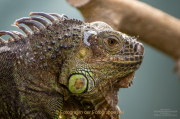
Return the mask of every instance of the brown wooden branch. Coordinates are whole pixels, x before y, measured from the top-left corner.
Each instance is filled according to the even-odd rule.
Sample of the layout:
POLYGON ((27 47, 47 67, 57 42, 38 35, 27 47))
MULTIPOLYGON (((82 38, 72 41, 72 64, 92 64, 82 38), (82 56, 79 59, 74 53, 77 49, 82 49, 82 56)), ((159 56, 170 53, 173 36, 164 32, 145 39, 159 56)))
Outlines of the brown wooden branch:
POLYGON ((66 0, 73 6, 78 8, 84 17, 86 22, 101 21, 103 21, 107 23, 112 26, 115 30, 118 30, 127 34, 129 34, 133 36, 140 36, 140 40, 141 40, 150 45, 170 56, 176 60, 180 57, 180 21, 176 18, 165 13, 142 2, 134 0, 66 0))

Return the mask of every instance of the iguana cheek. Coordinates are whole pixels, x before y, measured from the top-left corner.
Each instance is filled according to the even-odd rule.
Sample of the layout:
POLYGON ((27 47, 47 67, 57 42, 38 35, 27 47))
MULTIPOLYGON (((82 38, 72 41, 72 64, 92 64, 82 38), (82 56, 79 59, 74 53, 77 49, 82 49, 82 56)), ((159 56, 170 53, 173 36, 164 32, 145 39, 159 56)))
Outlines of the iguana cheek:
POLYGON ((86 91, 87 85, 87 80, 85 76, 80 74, 74 74, 76 75, 72 75, 69 80, 69 85, 68 86, 69 90, 73 93, 77 93, 75 94, 79 93, 82 93, 86 91))

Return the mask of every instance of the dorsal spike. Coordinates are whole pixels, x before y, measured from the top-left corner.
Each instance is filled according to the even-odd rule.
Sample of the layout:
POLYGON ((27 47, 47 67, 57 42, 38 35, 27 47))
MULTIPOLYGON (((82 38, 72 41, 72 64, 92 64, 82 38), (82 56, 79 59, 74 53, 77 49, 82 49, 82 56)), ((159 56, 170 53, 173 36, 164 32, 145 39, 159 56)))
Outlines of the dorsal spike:
POLYGON ((139 41, 139 36, 137 36, 136 39, 136 41, 139 41))
POLYGON ((55 16, 58 20, 62 21, 62 17, 58 14, 54 13, 49 13, 49 15, 55 16))
POLYGON ((7 41, 10 42, 11 42, 15 40, 10 37, 9 36, 7 41))
POLYGON ((9 31, 0 31, 0 36, 5 35, 10 35, 14 40, 15 41, 19 40, 18 39, 18 37, 16 35, 9 31))
POLYGON ((38 22, 26 20, 26 18, 22 18, 18 20, 16 20, 16 24, 24 24, 28 26, 29 28, 29 25, 34 26, 38 28, 40 30, 44 29, 44 27, 40 24, 38 22))
POLYGON ((0 36, 0 44, 5 44, 7 42, 2 38, 0 36))
POLYGON ((69 19, 68 16, 67 16, 64 14, 63 14, 60 16, 64 19, 69 19))
POLYGON ((64 14, 60 15, 56 13, 49 13, 49 14, 58 18, 58 20, 63 21, 61 20, 68 19, 68 17, 64 14))
POLYGON ((28 29, 22 26, 15 22, 15 24, 14 22, 15 26, 22 30, 26 35, 30 35, 31 33, 28 29))
POLYGON ((26 24, 31 30, 31 31, 35 32, 38 31, 36 27, 32 25, 28 24, 26 24))
POLYGON ((24 17, 18 20, 19 21, 23 21, 28 20, 26 21, 31 20, 37 21, 44 25, 46 27, 50 26, 52 24, 49 23, 45 20, 41 18, 35 17, 24 17))
POLYGON ((41 18, 33 17, 29 17, 29 20, 34 20, 39 22, 45 26, 46 27, 50 26, 52 24, 49 23, 45 20, 41 18))
POLYGON ((48 19, 53 23, 57 22, 55 21, 57 20, 50 15, 42 12, 31 12, 30 15, 31 16, 37 15, 42 16, 48 19))
POLYGON ((26 37, 21 33, 16 31, 13 31, 11 32, 15 34, 19 36, 18 37, 22 38, 26 37))

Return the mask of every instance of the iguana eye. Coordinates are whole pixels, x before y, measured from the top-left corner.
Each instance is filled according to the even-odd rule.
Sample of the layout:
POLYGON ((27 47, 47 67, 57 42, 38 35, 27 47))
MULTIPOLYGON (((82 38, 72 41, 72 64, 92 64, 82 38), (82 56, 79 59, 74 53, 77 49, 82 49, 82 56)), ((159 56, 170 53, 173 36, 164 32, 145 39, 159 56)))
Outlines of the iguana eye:
POLYGON ((105 42, 109 43, 108 44, 108 45, 113 46, 117 45, 118 43, 118 41, 112 38, 108 38, 105 42))
POLYGON ((122 47, 122 42, 121 44, 120 39, 117 38, 119 37, 113 36, 109 36, 105 38, 104 37, 103 42, 106 48, 110 51, 115 51, 122 47))

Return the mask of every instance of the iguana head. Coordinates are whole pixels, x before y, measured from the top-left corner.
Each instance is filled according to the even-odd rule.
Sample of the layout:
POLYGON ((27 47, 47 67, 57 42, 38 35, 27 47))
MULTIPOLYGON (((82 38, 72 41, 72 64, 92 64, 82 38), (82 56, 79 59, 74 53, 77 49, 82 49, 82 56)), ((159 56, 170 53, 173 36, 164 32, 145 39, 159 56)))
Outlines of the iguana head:
POLYGON ((72 52, 68 57, 67 65, 64 69, 62 74, 63 74, 64 79, 61 80, 64 85, 66 85, 73 96, 80 97, 80 101, 90 102, 94 105, 96 110, 101 109, 99 110, 104 110, 104 107, 111 107, 107 106, 102 107, 105 103, 111 106, 113 110, 118 110, 116 106, 117 104, 117 92, 120 88, 124 87, 128 87, 132 82, 134 76, 134 72, 139 68, 141 64, 143 59, 144 49, 143 45, 137 41, 137 38, 131 37, 118 31, 114 31, 110 26, 103 22, 92 22, 94 23, 87 24, 82 28, 83 34, 80 44, 76 51, 72 52), (99 103, 104 101, 100 107, 99 103), (65 80, 68 78, 67 82, 65 80))

